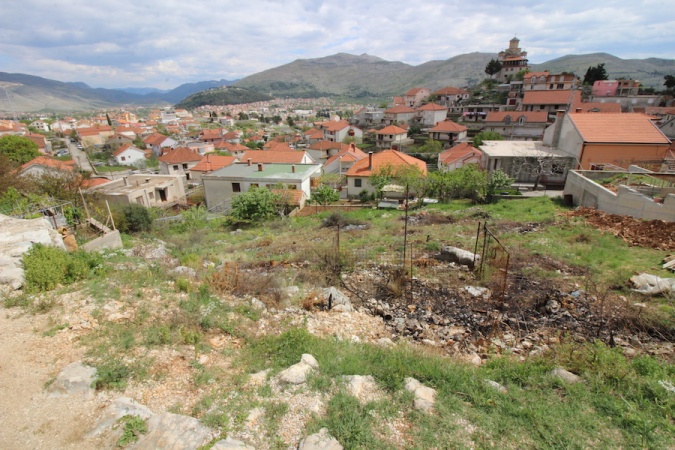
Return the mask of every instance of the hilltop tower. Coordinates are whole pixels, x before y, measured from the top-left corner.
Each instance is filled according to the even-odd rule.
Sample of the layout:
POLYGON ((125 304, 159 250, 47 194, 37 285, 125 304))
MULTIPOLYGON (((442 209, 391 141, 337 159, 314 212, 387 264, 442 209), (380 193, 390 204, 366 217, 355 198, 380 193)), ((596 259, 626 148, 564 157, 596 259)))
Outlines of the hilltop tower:
POLYGON ((497 75, 497 79, 502 82, 506 82, 521 70, 531 68, 528 64, 527 53, 519 47, 519 40, 517 37, 513 37, 509 42, 509 48, 503 51, 498 54, 498 59, 502 66, 501 70, 497 75))

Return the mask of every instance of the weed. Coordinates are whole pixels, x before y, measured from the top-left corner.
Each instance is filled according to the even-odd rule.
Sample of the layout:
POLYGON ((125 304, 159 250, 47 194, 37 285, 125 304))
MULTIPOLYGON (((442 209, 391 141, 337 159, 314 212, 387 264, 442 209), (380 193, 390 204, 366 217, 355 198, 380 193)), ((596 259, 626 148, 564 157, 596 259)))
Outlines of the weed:
POLYGON ((51 337, 55 336, 58 332, 69 327, 69 323, 62 323, 64 324, 59 324, 51 327, 43 333, 43 336, 47 337, 51 337))
POLYGON ((123 430, 121 435, 116 444, 119 447, 125 447, 138 441, 140 435, 148 432, 147 424, 146 420, 139 416, 125 415, 118 420, 117 424, 123 424, 123 430))
POLYGON ((129 366, 119 359, 111 359, 96 365, 97 371, 97 377, 94 383, 93 387, 98 390, 105 389, 118 389, 120 390, 126 387, 127 379, 132 375, 132 370, 129 366))

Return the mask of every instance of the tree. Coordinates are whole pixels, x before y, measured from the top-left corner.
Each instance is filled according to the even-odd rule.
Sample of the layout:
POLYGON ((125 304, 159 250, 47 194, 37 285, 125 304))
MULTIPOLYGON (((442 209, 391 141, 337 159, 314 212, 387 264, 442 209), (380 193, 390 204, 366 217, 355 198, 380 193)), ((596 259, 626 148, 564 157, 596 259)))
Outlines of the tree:
POLYGON ((490 140, 503 140, 503 137, 499 133, 492 131, 481 131, 472 139, 472 143, 474 147, 478 148, 479 146, 483 144, 483 141, 490 140))
POLYGON ((386 164, 372 172, 369 178, 369 182, 375 189, 378 196, 382 197, 382 190, 385 186, 394 182, 399 185, 407 187, 410 192, 420 193, 423 189, 425 176, 416 165, 404 165, 394 166, 390 164, 386 164))
POLYGON ((608 76, 604 67, 606 65, 603 63, 601 63, 596 66, 588 68, 586 73, 584 77, 583 84, 588 85, 593 85, 596 81, 603 80, 607 80, 608 76))
POLYGON ((443 149, 441 142, 433 139, 428 139, 425 143, 418 147, 416 151, 420 153, 431 153, 436 154, 440 153, 443 149))
POLYGON ((486 65, 485 69, 485 73, 489 75, 491 79, 493 75, 498 73, 502 68, 502 64, 499 60, 491 59, 489 63, 486 65))
POLYGON ((37 144, 27 138, 11 135, 7 135, 0 138, 0 154, 6 156, 11 161, 20 165, 32 160, 40 155, 37 144))
POLYGON ((665 75, 664 78, 664 86, 669 90, 675 89, 675 76, 671 75, 665 75))
POLYGON ((513 159, 511 174, 517 178, 522 174, 528 174, 534 178, 534 191, 538 186, 542 176, 551 176, 562 177, 566 171, 572 168, 576 165, 576 159, 569 157, 563 157, 545 154, 541 155, 537 154, 533 155, 524 154, 513 159))
POLYGON ((340 196, 338 191, 326 185, 320 185, 311 195, 311 201, 320 205, 325 205, 339 201, 340 196))
POLYGON ((293 118, 289 115, 287 118, 287 123, 289 127, 293 127, 295 126, 295 122, 293 118))
POLYGON ((511 187, 511 186, 515 180, 507 175, 507 174, 500 169, 497 169, 491 173, 488 179, 486 195, 486 199, 489 203, 493 196, 497 194, 500 191, 511 187))
POLYGON ((237 219, 249 221, 260 221, 268 219, 277 214, 277 207, 281 200, 279 195, 275 194, 268 189, 264 188, 253 187, 246 192, 239 194, 232 200, 231 209, 231 215, 237 219))

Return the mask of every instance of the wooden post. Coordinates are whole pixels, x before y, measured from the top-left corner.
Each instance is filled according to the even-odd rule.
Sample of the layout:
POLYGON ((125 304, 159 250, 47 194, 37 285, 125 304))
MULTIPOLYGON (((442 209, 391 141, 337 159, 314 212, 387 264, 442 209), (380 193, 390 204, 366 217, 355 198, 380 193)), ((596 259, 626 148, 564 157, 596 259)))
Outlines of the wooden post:
POLYGON ((114 219, 109 206, 108 200, 105 200, 110 220, 112 225, 112 229, 114 230, 116 229, 115 226, 114 219))

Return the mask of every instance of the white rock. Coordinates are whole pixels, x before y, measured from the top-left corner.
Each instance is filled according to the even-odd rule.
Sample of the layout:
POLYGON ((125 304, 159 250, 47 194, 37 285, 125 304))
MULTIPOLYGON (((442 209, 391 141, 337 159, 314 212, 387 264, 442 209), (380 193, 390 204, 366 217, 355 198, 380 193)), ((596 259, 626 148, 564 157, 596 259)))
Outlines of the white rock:
POLYGON ((435 389, 425 386, 416 379, 409 377, 404 380, 405 384, 405 389, 414 393, 414 407, 419 410, 426 412, 430 412, 434 406, 436 393, 435 389))
POLYGON ((227 439, 221 440, 216 442, 211 448, 213 450, 255 450, 255 447, 248 445, 241 441, 233 439, 229 437, 227 439))
POLYGON ((499 383, 492 380, 484 380, 485 384, 489 387, 497 391, 505 394, 508 392, 507 388, 502 385, 499 383))
POLYGON ((301 362, 302 362, 308 365, 314 369, 319 369, 319 365, 317 360, 310 354, 303 354, 301 357, 301 362))
POLYGON ((343 450, 343 446, 334 438, 329 434, 327 428, 322 428, 319 432, 309 436, 299 442, 298 450, 343 450))
POLYGON ((79 394, 88 399, 93 398, 94 392, 92 384, 96 378, 96 368, 84 365, 79 361, 70 364, 63 368, 55 380, 47 389, 49 397, 61 397, 75 394, 79 394))
POLYGON ((578 383, 584 380, 580 377, 560 367, 555 367, 550 373, 551 376, 557 377, 568 383, 578 383))

